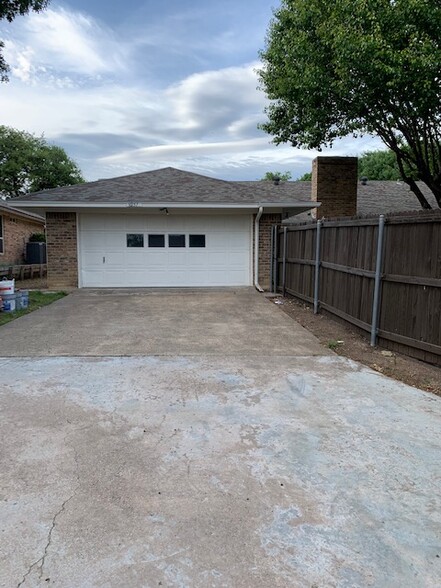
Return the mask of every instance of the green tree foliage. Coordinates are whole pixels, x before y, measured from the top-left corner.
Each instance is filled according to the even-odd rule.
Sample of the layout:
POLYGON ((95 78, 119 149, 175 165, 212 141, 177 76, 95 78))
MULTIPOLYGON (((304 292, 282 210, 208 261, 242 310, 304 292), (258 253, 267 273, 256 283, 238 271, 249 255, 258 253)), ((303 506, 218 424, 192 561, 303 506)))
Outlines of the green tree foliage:
POLYGON ((10 198, 29 192, 75 184, 85 182, 78 167, 68 156, 63 148, 48 144, 43 138, 37 137, 29 133, 4 126, 0 126, 0 194, 10 198))
MULTIPOLYGON (((5 19, 9 22, 11 22, 19 15, 24 15, 31 11, 35 11, 38 12, 46 8, 49 3, 49 0, 0 0, 0 21, 5 19)), ((2 52, 5 44, 0 40, 0 81, 4 82, 8 80, 7 72, 9 71, 9 68, 3 57, 2 52)))
MULTIPOLYGON (((399 168, 397 158, 394 152, 390 150, 377 150, 365 153, 358 159, 358 173, 360 178, 365 177, 371 180, 386 180, 395 181, 403 178, 399 168)), ((405 168, 406 176, 410 177, 415 180, 418 180, 418 175, 416 171, 411 169, 405 163, 405 168)))
POLYGON ((395 153, 400 174, 414 192, 424 208, 431 207, 413 178, 405 172, 409 169, 428 186, 441 207, 441 3, 436 0, 283 0, 281 7, 276 11, 269 27, 265 51, 260 52, 264 67, 259 71, 262 87, 272 101, 266 110, 269 120, 261 127, 273 136, 276 143, 290 142, 293 146, 319 149, 325 145, 331 145, 336 138, 367 133, 379 136, 387 147, 395 153))
POLYGON ((290 180, 292 176, 291 172, 287 171, 283 173, 275 172, 266 172, 266 173, 262 179, 262 180, 271 181, 277 180, 277 179, 281 181, 286 181, 290 180))
MULTIPOLYGON (((375 180, 396 181, 403 178, 400 171, 395 153, 389 150, 377 150, 365 152, 358 160, 358 172, 359 178, 365 177, 370 180, 375 180)), ((312 181, 312 172, 307 172, 300 177, 297 181, 312 181)), ((418 181, 418 176, 416 172, 405 166, 407 175, 418 181)))

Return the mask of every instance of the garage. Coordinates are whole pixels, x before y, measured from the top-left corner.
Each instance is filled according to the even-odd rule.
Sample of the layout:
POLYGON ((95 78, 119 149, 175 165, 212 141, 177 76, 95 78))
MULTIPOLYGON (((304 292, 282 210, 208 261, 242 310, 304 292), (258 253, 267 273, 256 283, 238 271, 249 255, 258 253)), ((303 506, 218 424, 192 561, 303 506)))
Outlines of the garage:
POLYGON ((254 286, 260 291, 270 287, 272 227, 284 219, 317 207, 317 202, 311 200, 306 182, 226 181, 170 167, 27 194, 15 199, 13 204, 45 216, 48 254, 47 283, 51 289, 81 288, 182 287, 254 286))
POLYGON ((79 287, 192 287, 215 286, 247 286, 251 284, 251 256, 252 216, 248 214, 186 214, 169 214, 167 209, 158 214, 146 214, 139 211, 123 214, 99 213, 82 213, 78 215, 79 287))

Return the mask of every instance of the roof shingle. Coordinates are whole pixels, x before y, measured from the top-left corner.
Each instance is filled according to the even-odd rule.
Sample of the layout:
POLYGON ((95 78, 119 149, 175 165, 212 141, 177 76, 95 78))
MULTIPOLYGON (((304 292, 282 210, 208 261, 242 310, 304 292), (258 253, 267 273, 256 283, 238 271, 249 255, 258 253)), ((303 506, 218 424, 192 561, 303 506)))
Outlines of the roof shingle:
MULTIPOLYGON (((106 179, 28 194, 19 197, 14 201, 51 202, 82 202, 99 203, 126 202, 195 203, 201 202, 214 203, 256 203, 260 201, 273 202, 292 202, 298 199, 296 190, 289 189, 286 184, 275 185, 271 182, 235 182, 216 179, 169 167, 162 169, 114 178, 106 179)), ((309 200, 309 195, 305 195, 301 200, 309 200)))
MULTIPOLYGON (((277 186, 271 181, 226 181, 168 167, 151 171, 58 188, 24 195, 14 199, 17 203, 23 201, 37 203, 61 202, 68 203, 119 203, 129 202, 152 203, 209 203, 242 204, 310 202, 311 196, 311 182, 281 182, 277 186)), ((358 184, 358 198, 357 202, 359 214, 376 214, 421 209, 417 199, 404 182, 381 181, 369 181, 366 185, 358 184)), ((434 197, 426 185, 419 181, 419 186, 433 207, 437 207, 434 197)))

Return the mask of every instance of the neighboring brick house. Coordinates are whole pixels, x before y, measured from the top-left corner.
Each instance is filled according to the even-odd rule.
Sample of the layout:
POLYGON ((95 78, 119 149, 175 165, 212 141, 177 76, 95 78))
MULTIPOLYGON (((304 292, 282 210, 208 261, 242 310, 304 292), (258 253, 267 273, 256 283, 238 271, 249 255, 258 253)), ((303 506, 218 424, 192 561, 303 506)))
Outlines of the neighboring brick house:
POLYGON ((35 210, 46 213, 48 282, 50 288, 73 287, 160 287, 243 286, 269 287, 271 226, 285 218, 311 209, 316 206, 307 193, 296 199, 288 183, 225 181, 170 168, 49 190, 19 197, 14 204, 28 210, 35 210))
POLYGON ((44 233, 45 229, 45 220, 42 216, 12 207, 4 201, 0 203, 0 266, 13 265, 19 265, 25 263, 25 254, 26 244, 30 236, 35 233, 44 233))

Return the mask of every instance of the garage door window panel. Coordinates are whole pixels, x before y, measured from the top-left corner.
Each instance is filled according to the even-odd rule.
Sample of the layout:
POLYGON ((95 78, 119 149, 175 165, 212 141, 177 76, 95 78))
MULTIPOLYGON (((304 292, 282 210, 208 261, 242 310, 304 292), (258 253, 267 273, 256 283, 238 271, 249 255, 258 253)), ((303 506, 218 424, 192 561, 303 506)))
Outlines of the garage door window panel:
POLYGON ((205 248, 206 246, 206 238, 204 234, 190 234, 189 237, 189 247, 192 248, 205 248))
POLYGON ((185 234, 169 234, 168 237, 168 242, 169 248, 185 248, 186 244, 185 234))
POLYGON ((148 244, 149 248, 164 248, 165 246, 165 235, 163 234, 149 234, 148 237, 148 244))
POLYGON ((126 238, 127 240, 127 247, 130 248, 140 248, 144 247, 144 235, 142 234, 138 234, 130 233, 132 234, 127 234, 126 238))

